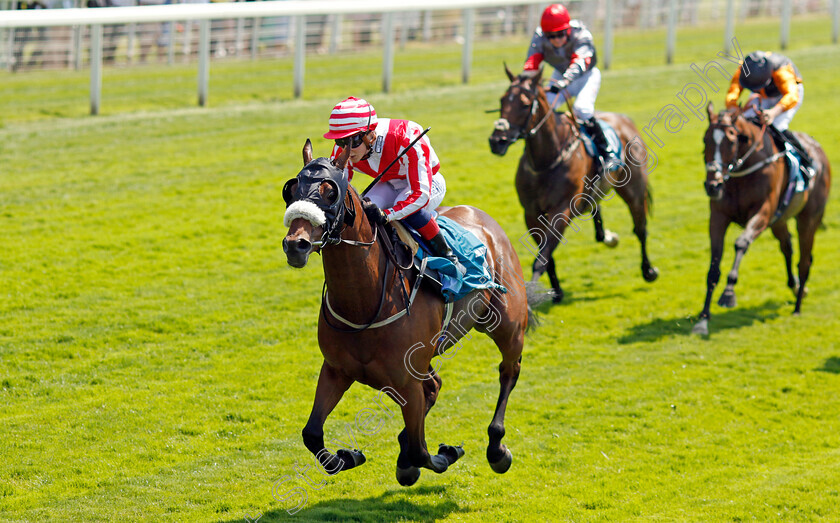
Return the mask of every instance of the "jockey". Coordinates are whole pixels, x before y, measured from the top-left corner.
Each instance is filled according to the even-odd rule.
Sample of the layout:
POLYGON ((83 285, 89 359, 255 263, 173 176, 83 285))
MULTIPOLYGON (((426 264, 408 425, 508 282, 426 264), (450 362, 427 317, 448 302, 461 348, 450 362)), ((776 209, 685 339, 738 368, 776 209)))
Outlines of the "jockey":
MULTIPOLYGON (((728 108, 737 107, 739 97, 743 89, 747 89, 756 94, 764 123, 770 125, 792 144, 801 157, 802 163, 811 178, 814 174, 813 163, 805 149, 796 137, 788 128, 790 123, 802 104, 804 93, 802 79, 797 68, 785 55, 756 51, 747 55, 734 75, 725 100, 728 108)), ((754 117, 757 113, 753 106, 743 113, 745 117, 754 117)))
MULTIPOLYGON (((367 194, 374 205, 366 204, 365 212, 374 221, 382 224, 396 220, 403 221, 421 235, 431 247, 434 255, 447 258, 458 267, 458 259, 447 243, 432 213, 441 203, 446 191, 445 181, 439 170, 439 160, 428 139, 425 135, 393 165, 367 194)), ((336 142, 330 159, 336 159, 346 146, 352 148, 345 170, 350 181, 357 170, 372 177, 378 176, 424 129, 414 121, 379 118, 373 106, 363 99, 350 97, 335 105, 329 119, 329 131, 323 136, 336 142)))
POLYGON ((549 103, 553 106, 558 93, 564 90, 571 96, 575 97, 574 111, 604 157, 597 159, 604 164, 619 162, 614 150, 609 145, 601 127, 596 123, 594 106, 600 88, 601 74, 597 66, 597 55, 590 32, 579 20, 571 20, 568 12, 562 4, 553 4, 546 8, 542 15, 540 25, 534 32, 523 69, 526 73, 536 71, 543 60, 550 64, 555 70, 551 77, 548 98, 549 103))

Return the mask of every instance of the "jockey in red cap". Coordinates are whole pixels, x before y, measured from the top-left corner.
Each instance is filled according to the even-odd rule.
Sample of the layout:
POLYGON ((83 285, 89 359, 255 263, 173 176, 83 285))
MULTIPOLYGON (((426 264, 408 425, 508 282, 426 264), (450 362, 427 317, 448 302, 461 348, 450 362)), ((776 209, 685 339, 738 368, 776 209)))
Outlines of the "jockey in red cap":
MULTIPOLYGON (((442 202, 446 189, 445 181, 441 173, 439 160, 427 137, 423 136, 397 161, 367 194, 374 205, 366 205, 366 213, 375 221, 382 223, 396 220, 403 221, 419 233, 429 244, 437 256, 446 257, 458 267, 457 257, 448 245, 432 213, 442 202)), ((424 130, 419 124, 408 120, 378 118, 374 107, 363 99, 349 97, 334 106, 329 119, 329 131, 323 136, 336 142, 331 158, 336 159, 346 147, 352 148, 345 170, 350 181, 356 170, 376 178, 424 130)))
POLYGON ((551 77, 548 98, 549 103, 554 105, 555 97, 564 90, 575 99, 573 110, 593 139, 603 158, 602 163, 617 162, 616 154, 609 145, 601 127, 597 123, 595 117, 595 102, 600 88, 601 74, 597 66, 597 56, 591 33, 579 20, 571 20, 567 10, 562 4, 553 4, 546 8, 542 15, 540 25, 534 32, 523 69, 525 74, 534 74, 544 60, 555 69, 551 77))

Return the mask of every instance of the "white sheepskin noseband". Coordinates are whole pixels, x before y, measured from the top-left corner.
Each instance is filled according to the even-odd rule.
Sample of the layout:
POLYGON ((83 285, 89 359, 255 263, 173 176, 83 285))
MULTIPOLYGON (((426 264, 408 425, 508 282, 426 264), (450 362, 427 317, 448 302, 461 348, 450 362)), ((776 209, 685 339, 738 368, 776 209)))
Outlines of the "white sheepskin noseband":
POLYGON ((294 219, 302 218, 308 221, 315 227, 321 226, 326 223, 326 217, 324 212, 315 204, 309 201, 299 200, 291 204, 287 209, 284 216, 284 226, 289 227, 294 219))

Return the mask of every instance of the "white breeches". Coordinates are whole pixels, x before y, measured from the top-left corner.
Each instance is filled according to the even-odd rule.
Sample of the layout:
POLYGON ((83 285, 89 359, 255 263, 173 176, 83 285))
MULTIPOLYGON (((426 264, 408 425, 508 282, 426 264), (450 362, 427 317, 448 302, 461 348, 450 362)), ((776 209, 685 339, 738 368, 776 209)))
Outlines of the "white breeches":
MULTIPOLYGON (((781 131, 787 130, 794 116, 801 106, 804 98, 804 88, 802 84, 798 84, 799 101, 796 106, 782 113, 774 119, 773 126, 777 129, 781 131)), ((759 107, 762 110, 770 109, 776 105, 782 97, 777 95, 777 97, 758 99, 759 107)), ((747 118, 757 115, 752 106, 742 114, 747 118)))
MULTIPOLYGON (((601 74, 598 68, 594 67, 569 84, 565 90, 571 97, 575 97, 573 108, 578 118, 587 120, 594 116, 595 104, 600 88, 601 82, 601 74)), ((561 108, 564 101, 563 99, 561 94, 547 93, 548 102, 557 110, 561 108), (558 96, 562 97, 554 106, 554 100, 558 96)), ((561 79, 563 72, 556 70, 552 75, 552 79, 557 80, 561 79)))

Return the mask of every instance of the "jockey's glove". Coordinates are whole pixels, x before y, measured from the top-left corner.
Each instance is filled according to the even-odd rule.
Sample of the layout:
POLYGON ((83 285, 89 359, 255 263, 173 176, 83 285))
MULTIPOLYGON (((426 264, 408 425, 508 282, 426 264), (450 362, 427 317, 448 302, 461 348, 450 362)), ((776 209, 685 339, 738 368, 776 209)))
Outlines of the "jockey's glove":
POLYGON ((373 202, 366 198, 362 203, 363 209, 368 219, 371 223, 381 225, 385 225, 388 221, 386 216, 382 210, 373 202))
POLYGON ((550 80, 549 92, 556 94, 563 90, 568 86, 568 82, 564 79, 559 80, 550 80))

